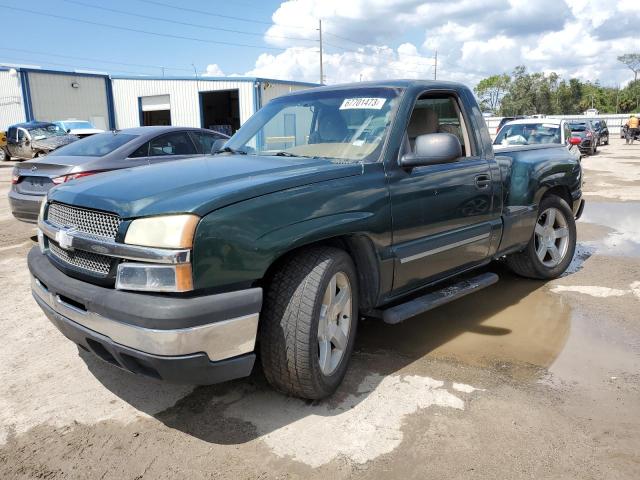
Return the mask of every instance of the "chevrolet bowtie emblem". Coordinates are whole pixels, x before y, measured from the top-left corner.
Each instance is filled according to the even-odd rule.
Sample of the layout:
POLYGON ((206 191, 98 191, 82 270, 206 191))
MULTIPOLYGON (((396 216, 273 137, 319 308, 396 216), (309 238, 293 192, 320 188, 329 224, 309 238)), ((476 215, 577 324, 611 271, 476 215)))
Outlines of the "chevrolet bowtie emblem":
POLYGON ((77 230, 74 228, 66 228, 59 230, 56 234, 56 241, 61 248, 65 250, 73 250, 73 233, 77 230))
POLYGON ((32 166, 31 169, 32 172, 35 172, 37 170, 37 166, 32 166))

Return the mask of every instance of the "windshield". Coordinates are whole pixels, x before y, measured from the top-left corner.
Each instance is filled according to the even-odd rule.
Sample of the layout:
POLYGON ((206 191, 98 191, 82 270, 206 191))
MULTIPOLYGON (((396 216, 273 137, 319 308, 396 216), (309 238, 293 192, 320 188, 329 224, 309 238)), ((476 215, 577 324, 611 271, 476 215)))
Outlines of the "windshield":
POLYGON ((135 135, 114 132, 108 132, 91 136, 62 147, 48 154, 51 156, 84 156, 101 157, 110 153, 119 147, 138 137, 135 135))
POLYGON ((570 123, 569 126, 572 132, 573 131, 584 131, 587 129, 587 125, 584 123, 570 123))
POLYGON ((90 122, 86 121, 67 121, 63 123, 65 127, 70 130, 79 129, 95 129, 95 128, 90 122))
POLYGON ((33 140, 39 140, 51 137, 56 136, 66 135, 66 132, 60 126, 53 124, 49 124, 51 125, 40 126, 28 129, 30 135, 33 140))
POLYGON ((292 96, 286 96, 272 101, 252 117, 225 145, 225 149, 253 155, 270 155, 336 159, 357 162, 372 162, 378 160, 397 104, 400 90, 388 88, 363 88, 340 91, 329 91, 315 90, 292 96))
POLYGON ((538 144, 561 143, 561 132, 559 126, 555 124, 533 123, 525 124, 507 124, 501 129, 494 142, 495 145, 529 145, 538 144))

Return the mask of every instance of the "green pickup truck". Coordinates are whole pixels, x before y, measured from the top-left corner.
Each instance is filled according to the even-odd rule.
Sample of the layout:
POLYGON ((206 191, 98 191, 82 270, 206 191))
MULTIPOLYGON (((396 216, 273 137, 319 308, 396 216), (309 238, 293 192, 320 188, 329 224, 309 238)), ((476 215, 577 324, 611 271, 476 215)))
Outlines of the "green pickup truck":
POLYGON ((215 155, 105 173, 69 182, 52 189, 43 203, 38 222, 39 245, 28 254, 34 298, 57 328, 80 348, 130 372, 178 383, 209 384, 250 375, 258 354, 266 377, 276 389, 302 398, 319 399, 331 394, 345 376, 360 317, 370 317, 394 324, 496 282, 498 277, 483 267, 500 258, 521 276, 549 280, 563 273, 573 258, 576 241, 575 220, 582 212, 580 155, 572 145, 517 146, 495 153, 479 107, 469 89, 457 83, 422 81, 386 81, 310 89, 275 99, 253 116, 215 155))

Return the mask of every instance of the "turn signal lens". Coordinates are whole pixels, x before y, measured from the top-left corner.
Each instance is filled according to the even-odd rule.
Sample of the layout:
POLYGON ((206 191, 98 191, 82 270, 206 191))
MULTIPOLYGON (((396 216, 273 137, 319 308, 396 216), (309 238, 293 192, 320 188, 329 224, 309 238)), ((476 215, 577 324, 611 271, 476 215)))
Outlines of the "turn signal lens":
POLYGON ((116 284, 116 289, 127 290, 163 292, 183 292, 193 290, 192 270, 190 264, 168 265, 149 264, 141 263, 125 262, 118 265, 116 284))

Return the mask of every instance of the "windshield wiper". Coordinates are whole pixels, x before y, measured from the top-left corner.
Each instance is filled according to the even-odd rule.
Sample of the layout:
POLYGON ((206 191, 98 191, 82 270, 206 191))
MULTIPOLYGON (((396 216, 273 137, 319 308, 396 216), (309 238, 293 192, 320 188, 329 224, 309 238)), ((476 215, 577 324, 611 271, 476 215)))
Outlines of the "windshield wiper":
POLYGON ((280 152, 273 153, 266 156, 275 156, 288 157, 305 158, 309 158, 314 159, 321 158, 323 157, 304 155, 294 154, 290 152, 284 151, 278 151, 280 152))
POLYGON ((221 149, 216 151, 214 154, 225 153, 230 153, 234 154, 247 155, 247 152, 238 149, 234 149, 226 146, 221 149))

